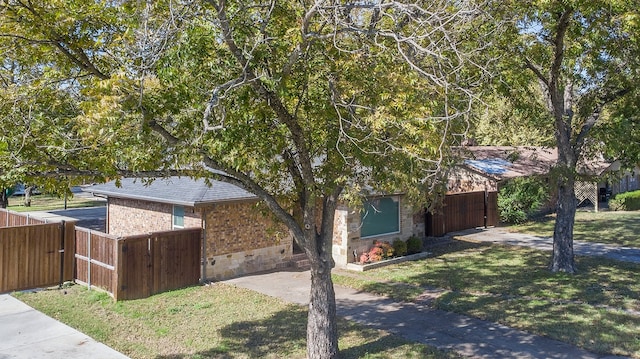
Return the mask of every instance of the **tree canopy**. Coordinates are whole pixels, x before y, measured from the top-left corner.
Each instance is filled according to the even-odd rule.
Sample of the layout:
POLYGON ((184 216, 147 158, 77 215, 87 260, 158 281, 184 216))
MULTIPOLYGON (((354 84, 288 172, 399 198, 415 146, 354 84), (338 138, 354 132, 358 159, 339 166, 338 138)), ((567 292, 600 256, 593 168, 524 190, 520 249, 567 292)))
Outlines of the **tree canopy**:
POLYGON ((338 356, 335 320, 335 300, 330 274, 333 263, 331 249, 334 211, 339 200, 357 201, 370 192, 382 193, 401 190, 416 199, 438 184, 437 176, 447 163, 449 147, 467 131, 467 116, 475 96, 472 89, 483 83, 484 65, 473 59, 482 53, 493 25, 474 1, 391 2, 167 1, 30 1, 6 0, 0 3, 0 47, 3 52, 2 94, 7 108, 0 119, 1 125, 12 130, 1 139, 7 143, 7 158, 16 159, 25 175, 52 178, 75 175, 109 177, 128 175, 157 177, 175 173, 227 181, 255 193, 290 230, 311 261, 312 287, 308 329, 308 354, 311 359, 338 356))

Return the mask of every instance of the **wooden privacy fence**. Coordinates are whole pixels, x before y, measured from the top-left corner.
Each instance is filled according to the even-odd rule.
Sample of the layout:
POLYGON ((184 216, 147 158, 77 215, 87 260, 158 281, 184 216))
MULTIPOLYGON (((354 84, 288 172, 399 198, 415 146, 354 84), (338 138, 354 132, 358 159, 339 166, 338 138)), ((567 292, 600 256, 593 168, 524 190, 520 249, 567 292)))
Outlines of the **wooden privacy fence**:
POLYGON ((446 195, 443 201, 441 211, 434 213, 427 212, 425 220, 425 224, 427 236, 441 236, 447 233, 473 228, 491 226, 495 226, 498 222, 497 199, 497 192, 481 192, 470 192, 446 195))
POLYGON ((105 233, 100 232, 80 227, 75 227, 75 251, 76 281, 92 287, 102 288, 110 293, 114 293, 116 289, 114 278, 116 276, 115 269, 115 250, 118 237, 109 235, 105 233))
POLYGON ((47 221, 33 217, 28 214, 22 214, 17 212, 11 211, 4 209, 0 209, 0 228, 7 227, 47 223, 47 221))
POLYGON ((0 292, 4 292, 62 284, 64 281, 73 280, 74 274, 73 252, 75 239, 73 222, 57 222, 49 223, 10 211, 1 210, 0 218, 0 292))
POLYGON ((76 228, 76 253, 77 281, 107 290, 117 300, 144 298, 154 294, 199 283, 200 276, 202 229, 198 228, 161 232, 118 238, 94 231, 76 228))

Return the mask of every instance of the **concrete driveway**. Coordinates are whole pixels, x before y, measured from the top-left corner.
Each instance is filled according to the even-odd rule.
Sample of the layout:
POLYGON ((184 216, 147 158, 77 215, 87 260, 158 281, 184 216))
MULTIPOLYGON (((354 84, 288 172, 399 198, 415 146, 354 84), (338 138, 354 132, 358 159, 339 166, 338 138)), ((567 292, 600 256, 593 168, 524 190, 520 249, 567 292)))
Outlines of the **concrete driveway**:
POLYGON ((7 294, 2 294, 0 298, 0 359, 52 359, 56 358, 75 359, 95 358, 106 359, 127 359, 128 357, 116 351, 80 332, 45 315, 7 294))

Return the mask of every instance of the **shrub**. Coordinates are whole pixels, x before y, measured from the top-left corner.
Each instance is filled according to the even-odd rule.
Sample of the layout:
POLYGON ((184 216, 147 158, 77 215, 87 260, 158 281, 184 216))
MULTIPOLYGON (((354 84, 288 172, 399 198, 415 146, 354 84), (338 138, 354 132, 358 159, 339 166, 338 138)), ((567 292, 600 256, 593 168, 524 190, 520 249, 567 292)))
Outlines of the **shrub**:
POLYGON ((609 202, 609 208, 616 211, 621 210, 631 211, 634 210, 640 210, 640 190, 630 192, 620 193, 614 196, 609 202))
POLYGON ((366 252, 361 254, 359 258, 360 263, 367 263, 379 261, 385 259, 392 258, 395 251, 393 246, 388 242, 384 242, 376 241, 373 246, 366 252))
POLYGON ((407 254, 407 243, 404 241, 399 239, 395 239, 393 243, 393 247, 394 251, 397 256, 403 256, 407 254))
POLYGON ((548 187, 542 179, 536 178, 514 178, 508 182, 505 186, 500 189, 498 197, 498 208, 501 222, 514 223, 521 223, 527 220, 533 214, 539 211, 541 207, 549 198, 548 187))
POLYGON ((383 259, 383 252, 382 248, 375 246, 369 250, 368 254, 369 262, 375 262, 379 261, 383 259))
POLYGON ((419 253, 422 251, 423 247, 423 243, 421 239, 414 236, 412 236, 407 239, 406 243, 407 249, 407 254, 412 254, 419 253))
POLYGON ((388 242, 383 242, 377 241, 374 243, 374 247, 379 247, 382 251, 382 255, 383 259, 385 259, 392 258, 394 254, 394 249, 390 243, 388 242))

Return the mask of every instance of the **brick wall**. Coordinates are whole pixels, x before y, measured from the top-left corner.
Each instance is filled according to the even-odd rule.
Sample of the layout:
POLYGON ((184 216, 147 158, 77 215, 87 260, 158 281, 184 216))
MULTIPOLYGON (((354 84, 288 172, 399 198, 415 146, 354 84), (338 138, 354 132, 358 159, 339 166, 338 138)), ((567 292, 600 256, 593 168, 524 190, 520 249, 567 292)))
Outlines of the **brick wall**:
POLYGON ((206 278, 219 280, 254 272, 272 269, 284 265, 292 257, 292 236, 285 226, 277 222, 267 213, 262 213, 257 206, 257 201, 235 202, 217 204, 204 209, 206 246, 206 278))
MULTIPOLYGON (((108 217, 107 232, 112 235, 121 236, 133 235, 166 230, 171 230, 173 225, 173 205, 146 201, 115 198, 111 197, 108 201, 108 217)), ((201 227, 202 223, 200 213, 189 207, 185 207, 184 228, 201 227)))
POLYGON ((267 213, 262 213, 256 206, 257 202, 235 202, 216 204, 204 210, 207 244, 206 251, 208 255, 219 255, 254 249, 269 247, 284 242, 291 243, 290 234, 284 225, 278 223, 267 213))
MULTIPOLYGON (((234 202, 217 204, 197 209, 185 207, 185 228, 203 226, 202 218, 206 218, 204 222, 206 243, 204 278, 220 280, 246 274, 285 266, 292 256, 292 237, 285 226, 274 221, 270 215, 262 213, 256 206, 257 202, 234 202)), ((168 230, 172 230, 173 218, 173 205, 144 201, 126 199, 110 198, 108 210, 108 229, 110 234, 121 236, 168 230)))

